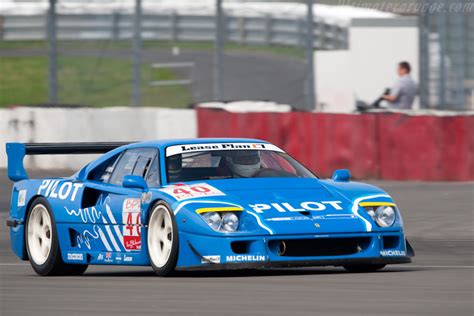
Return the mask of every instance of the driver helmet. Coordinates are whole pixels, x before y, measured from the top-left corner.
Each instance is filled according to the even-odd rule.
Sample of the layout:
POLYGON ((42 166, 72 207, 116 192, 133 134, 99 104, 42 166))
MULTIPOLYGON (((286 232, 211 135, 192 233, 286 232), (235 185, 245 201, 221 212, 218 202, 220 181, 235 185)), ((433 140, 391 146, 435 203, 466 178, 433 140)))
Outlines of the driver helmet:
POLYGON ((169 182, 175 182, 180 181, 182 168, 182 156, 183 155, 179 154, 177 155, 171 156, 167 158, 167 162, 168 166, 167 165, 168 173, 168 178, 169 182))
POLYGON ((226 158, 228 166, 232 173, 233 173, 239 177, 251 177, 260 169, 261 165, 260 155, 259 151, 253 150, 240 150, 238 151, 230 151, 226 158))

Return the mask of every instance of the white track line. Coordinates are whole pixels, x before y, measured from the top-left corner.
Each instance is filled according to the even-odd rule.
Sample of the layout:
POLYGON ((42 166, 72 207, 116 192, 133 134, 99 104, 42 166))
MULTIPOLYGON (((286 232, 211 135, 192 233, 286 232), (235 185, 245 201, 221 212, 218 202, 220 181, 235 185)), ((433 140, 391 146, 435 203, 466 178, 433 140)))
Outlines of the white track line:
POLYGON ((0 263, 0 266, 28 266, 31 264, 23 263, 0 263))
POLYGON ((405 267, 422 268, 452 268, 467 269, 474 268, 474 266, 464 266, 458 265, 460 266, 442 265, 408 265, 405 267))

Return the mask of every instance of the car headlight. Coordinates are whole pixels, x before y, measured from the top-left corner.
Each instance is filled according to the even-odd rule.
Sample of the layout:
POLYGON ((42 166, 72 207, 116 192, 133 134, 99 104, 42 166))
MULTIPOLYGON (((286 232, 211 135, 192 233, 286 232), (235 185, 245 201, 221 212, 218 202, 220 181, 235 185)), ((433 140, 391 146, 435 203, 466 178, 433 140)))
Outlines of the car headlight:
POLYGON ((222 224, 222 219, 220 215, 216 212, 210 212, 208 213, 204 213, 202 216, 202 217, 211 228, 217 231, 221 228, 222 224))
POLYGON ((239 218, 234 213, 228 212, 229 213, 224 213, 222 217, 222 228, 227 231, 232 232, 236 231, 238 229, 239 223, 239 218))
POLYGON ((221 215, 217 212, 208 212, 206 213, 200 214, 205 221, 213 230, 223 232, 234 232, 238 230, 239 224, 239 217, 235 213, 231 212, 226 212, 221 215))
POLYGON ((395 214, 395 209, 391 206, 379 206, 375 211, 375 220, 377 224, 381 227, 387 227, 392 226, 395 221, 396 213, 395 214))
POLYGON ((375 217, 375 211, 374 207, 364 207, 364 208, 369 216, 371 217, 374 222, 376 218, 375 217))
POLYGON ((383 227, 389 227, 393 225, 395 221, 396 217, 396 213, 394 207, 395 206, 375 206, 377 207, 369 206, 364 206, 364 210, 365 209, 367 213, 378 226, 383 227))

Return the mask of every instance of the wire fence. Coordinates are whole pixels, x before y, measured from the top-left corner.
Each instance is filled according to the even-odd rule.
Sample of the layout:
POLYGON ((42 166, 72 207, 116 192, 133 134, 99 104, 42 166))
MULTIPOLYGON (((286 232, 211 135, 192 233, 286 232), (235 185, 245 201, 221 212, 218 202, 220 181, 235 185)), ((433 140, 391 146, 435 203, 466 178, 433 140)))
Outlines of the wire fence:
MULTIPOLYGON (((226 100, 240 98, 274 99, 273 95, 281 93, 274 90, 268 93, 260 93, 269 89, 263 82, 265 76, 258 73, 251 56, 247 56, 251 63, 247 70, 255 82, 246 89, 241 89, 245 84, 241 76, 236 80, 227 78, 241 70, 234 63, 234 57, 221 55, 229 46, 292 47, 304 58, 303 49, 307 48, 327 50, 346 49, 348 44, 348 31, 346 27, 316 18, 310 26, 304 18, 282 18, 269 15, 261 17, 231 16, 222 11, 217 34, 215 15, 163 14, 150 14, 139 11, 139 18, 135 19, 136 12, 113 12, 109 14, 59 14, 50 9, 49 14, 23 15, 8 15, 0 18, 0 39, 6 41, 49 40, 50 45, 47 54, 49 69, 49 102, 53 104, 69 103, 103 105, 107 102, 122 105, 156 105, 158 100, 169 99, 167 106, 181 106, 185 103, 213 100, 226 100), (163 42, 180 47, 180 43, 214 43, 214 54, 206 57, 176 53, 173 47, 165 52, 152 46, 154 42, 163 42), (175 69, 153 69, 150 64, 168 62, 197 63, 194 73, 199 73, 190 84, 180 85, 188 80, 189 75, 175 69), (202 65, 210 62, 212 70, 208 76, 202 65), (129 77, 125 75, 127 67, 134 68, 129 77), (160 80, 177 84, 158 84, 160 80), (225 81, 233 82, 231 89, 225 81), (305 36, 312 29, 312 37, 305 36), (225 71, 227 79, 222 78, 225 71)), ((297 79, 294 74, 285 74, 277 79, 274 86, 284 86, 286 81, 293 86, 296 79, 297 88, 286 97, 283 93, 277 102, 292 102, 295 107, 310 109, 314 106, 313 82, 307 72, 312 68, 312 54, 306 54, 306 67, 300 62, 292 68, 301 69, 297 79)), ((272 71, 268 66, 266 71, 272 71)))
MULTIPOLYGON (((421 12, 419 19, 420 43, 420 93, 421 103, 424 107, 431 108, 455 110, 474 109, 474 12, 421 12)), ((436 0, 437 3, 444 3, 446 7, 456 2, 452 0, 436 0)), ((433 0, 425 0, 429 3, 435 3, 433 0)))
MULTIPOLYGON (((312 50, 348 50, 349 25, 343 25, 314 17, 308 25, 308 17, 232 16, 221 10, 217 21, 216 14, 186 14, 174 12, 167 14, 152 14, 139 10, 139 5, 134 12, 117 10, 107 14, 88 13, 74 14, 58 14, 52 10, 45 14, 0 16, 0 42, 29 41, 48 41, 49 46, 36 49, 36 56, 28 62, 39 67, 45 63, 47 68, 49 104, 61 104, 161 106, 181 107, 192 102, 241 99, 270 99, 306 110, 314 109, 315 100, 312 73, 312 50), (289 55, 299 57, 269 64, 256 53, 261 48, 275 52, 282 51, 281 47, 293 48, 289 55), (157 64, 192 64, 192 67, 152 67, 157 64), (239 55, 231 54, 242 47, 259 47, 252 51, 247 50, 239 55)), ((474 13, 419 12, 420 102, 423 108, 459 110, 474 109, 474 13)), ((35 54, 35 46, 29 53, 19 50, 20 54, 35 54)), ((12 59, 10 67, 15 68, 18 60, 12 59)), ((440 0, 449 4, 455 0, 440 0)), ((38 67, 38 76, 44 72, 38 67)), ((24 90, 18 97, 25 95, 24 90)), ((49 0, 54 3, 60 0, 49 0)))

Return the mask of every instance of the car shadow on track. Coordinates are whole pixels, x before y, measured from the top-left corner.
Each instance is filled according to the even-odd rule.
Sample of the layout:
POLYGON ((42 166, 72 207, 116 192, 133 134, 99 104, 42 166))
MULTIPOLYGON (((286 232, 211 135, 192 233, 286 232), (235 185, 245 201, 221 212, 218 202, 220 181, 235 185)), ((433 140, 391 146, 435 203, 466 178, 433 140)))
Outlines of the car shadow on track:
MULTIPOLYGON (((226 278, 249 277, 289 276, 320 275, 368 274, 363 272, 348 272, 341 268, 289 268, 285 269, 260 269, 238 270, 210 271, 180 271, 166 278, 226 278)), ((87 272, 81 277, 139 277, 156 276, 154 272, 151 270, 131 271, 95 271, 87 272)), ((370 274, 402 273, 418 271, 426 269, 420 267, 414 268, 407 267, 399 268, 389 267, 376 272, 371 272, 370 274)))

